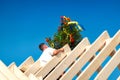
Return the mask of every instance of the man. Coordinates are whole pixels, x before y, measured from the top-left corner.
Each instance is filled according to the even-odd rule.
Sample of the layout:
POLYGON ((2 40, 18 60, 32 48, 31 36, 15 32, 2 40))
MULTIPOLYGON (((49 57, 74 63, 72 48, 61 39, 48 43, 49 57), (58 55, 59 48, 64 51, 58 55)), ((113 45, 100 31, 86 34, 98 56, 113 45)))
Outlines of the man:
POLYGON ((39 59, 41 64, 41 66, 45 66, 52 58, 55 54, 56 55, 61 52, 64 52, 64 49, 62 48, 58 49, 54 49, 50 47, 49 48, 46 44, 42 43, 39 45, 39 49, 43 51, 43 52, 39 59))

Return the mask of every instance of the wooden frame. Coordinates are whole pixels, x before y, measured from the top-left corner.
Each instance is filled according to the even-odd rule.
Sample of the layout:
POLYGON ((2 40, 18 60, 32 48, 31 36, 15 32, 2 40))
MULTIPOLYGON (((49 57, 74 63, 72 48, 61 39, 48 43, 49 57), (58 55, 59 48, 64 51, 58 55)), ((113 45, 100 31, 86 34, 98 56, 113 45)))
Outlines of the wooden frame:
POLYGON ((34 62, 33 58, 32 57, 33 56, 28 57, 19 67, 19 69, 23 72, 25 72, 34 62))
POLYGON ((4 63, 0 60, 0 71, 2 79, 4 77, 5 80, 5 76, 7 80, 21 80, 23 79, 18 79, 17 76, 16 76, 8 69, 4 63), (2 74, 3 74, 3 75, 2 76, 2 74))
POLYGON ((71 50, 68 44, 63 47, 65 49, 64 52, 61 53, 53 57, 51 61, 50 61, 41 69, 35 74, 37 77, 41 77, 42 75, 43 79, 49 72, 50 74, 50 71, 54 69, 56 65, 57 65, 68 55, 71 50))
POLYGON ((96 80, 107 80, 107 79, 109 76, 117 66, 120 62, 120 48, 111 59, 105 66, 102 70, 97 76, 95 79, 96 80))
MULTIPOLYGON (((79 75, 78 76, 76 80, 89 80, 93 73, 97 71, 98 71, 98 73, 94 80, 107 80, 110 75, 114 70, 117 66, 120 70, 120 49, 118 50, 116 50, 116 46, 120 44, 120 29, 111 39, 107 31, 104 31, 91 45, 87 38, 84 38, 71 52, 71 50, 68 44, 63 47, 65 51, 66 52, 61 52, 61 53, 55 56, 43 67, 40 66, 40 62, 39 60, 35 61, 33 60, 32 56, 28 57, 18 68, 14 62, 9 65, 8 68, 0 59, 0 80, 44 80, 57 80, 59 77, 59 80, 72 80, 72 79, 75 75, 79 75), (108 56, 110 56, 110 60, 101 68, 101 65, 105 60, 108 56), (87 62, 90 62, 84 70, 82 72, 83 65, 84 67, 87 62), (94 53, 99 52, 99 54, 96 54, 94 53)), ((118 76, 117 80, 120 80, 120 76, 118 76)))
POLYGON ((29 80, 29 78, 18 68, 14 62, 12 63, 8 66, 8 69, 17 76, 17 78, 21 79, 22 77, 22 80, 29 80))
POLYGON ((107 57, 107 56, 111 55, 110 54, 120 42, 120 29, 111 40, 107 41, 106 40, 106 45, 105 46, 101 51, 89 65, 81 74, 77 79, 78 80, 82 80, 80 79, 84 80, 88 80, 91 76, 98 68, 107 57))
POLYGON ((58 65, 52 73, 48 75, 48 77, 44 80, 52 80, 50 79, 55 80, 65 71, 66 67, 67 68, 75 61, 78 56, 82 55, 87 45, 88 47, 90 43, 89 42, 87 38, 86 38, 82 40, 81 43, 78 44, 74 50, 72 50, 70 54, 58 65))
POLYGON ((86 52, 83 53, 83 55, 81 55, 79 59, 74 63, 76 64, 73 64, 73 65, 70 69, 61 79, 62 80, 71 80, 78 72, 79 71, 80 71, 85 64, 90 60, 101 47, 103 47, 104 44, 106 39, 109 39, 109 36, 107 32, 105 32, 107 31, 103 32, 102 36, 101 34, 99 38, 98 36, 98 38, 92 45, 87 48, 86 52), (74 73, 73 71, 74 69, 74 73))

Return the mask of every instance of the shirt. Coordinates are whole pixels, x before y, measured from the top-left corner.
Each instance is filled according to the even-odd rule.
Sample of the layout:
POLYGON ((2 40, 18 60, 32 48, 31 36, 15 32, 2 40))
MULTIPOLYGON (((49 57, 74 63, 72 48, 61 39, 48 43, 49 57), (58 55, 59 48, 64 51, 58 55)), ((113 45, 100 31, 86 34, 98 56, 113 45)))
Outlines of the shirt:
POLYGON ((39 59, 40 60, 40 64, 41 66, 45 66, 52 58, 53 53, 55 49, 48 47, 49 48, 45 49, 39 59))

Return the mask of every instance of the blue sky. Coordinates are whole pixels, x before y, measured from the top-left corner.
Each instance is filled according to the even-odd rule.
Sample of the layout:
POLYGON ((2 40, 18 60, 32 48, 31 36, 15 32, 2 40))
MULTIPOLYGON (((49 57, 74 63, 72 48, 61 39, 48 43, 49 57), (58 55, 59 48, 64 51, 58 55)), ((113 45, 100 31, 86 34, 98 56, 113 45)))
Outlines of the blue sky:
POLYGON ((27 57, 32 56, 36 60, 38 59, 41 54, 41 52, 38 47, 39 43, 44 42, 45 42, 45 37, 52 37, 52 35, 56 32, 58 27, 60 24, 60 16, 64 15, 71 18, 72 20, 76 20, 85 27, 86 30, 81 33, 84 37, 88 37, 91 43, 105 30, 107 30, 112 37, 120 28, 120 1, 118 0, 53 0, 49 1, 45 0, 0 0, 0 59, 7 65, 14 61, 17 65, 21 64, 27 57))

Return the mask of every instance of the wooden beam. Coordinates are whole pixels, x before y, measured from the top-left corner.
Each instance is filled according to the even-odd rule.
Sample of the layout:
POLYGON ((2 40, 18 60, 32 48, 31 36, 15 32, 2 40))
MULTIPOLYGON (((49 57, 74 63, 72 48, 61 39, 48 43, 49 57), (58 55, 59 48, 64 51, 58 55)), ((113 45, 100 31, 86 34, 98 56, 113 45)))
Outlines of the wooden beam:
POLYGON ((15 62, 11 63, 8 67, 9 70, 16 75, 17 78, 24 80, 29 80, 29 79, 25 74, 21 72, 22 71, 18 69, 20 68, 17 68, 16 64, 14 63, 15 62))
POLYGON ((40 61, 38 60, 30 66, 24 73, 26 76, 29 76, 30 73, 34 74, 40 69, 41 69, 40 61))
POLYGON ((111 57, 116 53, 116 49, 115 49, 110 53, 110 57, 111 57))
POLYGON ((86 38, 82 40, 71 52, 59 65, 55 68, 55 70, 50 73, 52 74, 47 75, 49 76, 44 79, 46 80, 56 80, 65 70, 67 68, 75 61, 78 56, 82 55, 87 45, 88 47, 90 43, 89 42, 87 38, 86 38))
MULTIPOLYGON (((78 80, 88 80, 91 76, 98 68, 102 63, 110 54, 120 42, 120 29, 115 35, 109 42, 108 40, 106 45, 101 51, 90 64, 81 74, 77 79, 78 80)), ((98 45, 99 45, 99 44, 98 43, 98 45)))
MULTIPOLYGON (((21 80, 23 79, 18 79, 17 76, 16 76, 8 69, 4 63, 0 60, 0 72, 5 76, 7 76, 5 77, 9 80, 21 80)), ((3 76, 2 75, 2 77, 3 77, 3 76)))
POLYGON ((120 71, 120 64, 119 62, 118 68, 120 71))
POLYGON ((33 56, 28 57, 19 67, 19 69, 23 72, 25 72, 34 62, 33 58, 32 57, 33 56))
POLYGON ((120 76, 116 79, 119 80, 120 80, 120 76))
POLYGON ((0 72, 0 80, 9 80, 4 74, 0 72))
POLYGON ((42 76, 43 78, 49 73, 50 73, 51 70, 55 68, 54 67, 60 63, 62 59, 63 60, 68 54, 69 56, 69 53, 71 50, 68 44, 63 47, 64 48, 64 52, 60 53, 52 58, 52 60, 48 62, 45 66, 36 73, 35 76, 40 77, 42 76))
POLYGON ((107 79, 109 76, 117 66, 120 62, 120 48, 111 59, 105 66, 102 70, 97 76, 95 79, 96 80, 107 80, 107 79))
MULTIPOLYGON (((75 63, 74 65, 73 63, 73 65, 69 70, 66 74, 65 72, 65 75, 62 76, 61 80, 71 80, 78 72, 79 71, 80 71, 85 64, 90 60, 99 49, 99 47, 100 49, 102 45, 103 46, 105 42, 105 40, 109 38, 109 36, 107 32, 106 31, 102 33, 98 38, 99 39, 95 39, 97 40, 91 45, 90 46, 82 56, 81 54, 81 56, 75 63)), ((81 80, 83 80, 82 78, 81 80)))
POLYGON ((43 80, 41 79, 36 78, 33 74, 30 74, 29 77, 30 80, 43 80))

